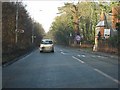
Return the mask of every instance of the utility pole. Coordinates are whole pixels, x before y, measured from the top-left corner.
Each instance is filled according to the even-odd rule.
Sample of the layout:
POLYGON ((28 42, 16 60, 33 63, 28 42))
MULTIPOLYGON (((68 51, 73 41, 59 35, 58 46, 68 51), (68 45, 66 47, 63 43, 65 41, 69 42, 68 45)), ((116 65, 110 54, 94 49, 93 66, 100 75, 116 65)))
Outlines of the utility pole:
POLYGON ((16 5, 16 27, 15 34, 16 32, 15 37, 15 42, 17 45, 18 39, 18 0, 17 0, 16 5))
POLYGON ((95 18, 94 27, 94 44, 93 51, 97 51, 98 49, 98 38, 97 34, 99 34, 97 32, 99 28, 100 27, 96 27, 97 23, 97 17, 96 8, 96 4, 94 0, 94 7, 93 5, 94 9, 94 14, 95 18))
POLYGON ((34 43, 34 19, 32 22, 32 43, 34 43))

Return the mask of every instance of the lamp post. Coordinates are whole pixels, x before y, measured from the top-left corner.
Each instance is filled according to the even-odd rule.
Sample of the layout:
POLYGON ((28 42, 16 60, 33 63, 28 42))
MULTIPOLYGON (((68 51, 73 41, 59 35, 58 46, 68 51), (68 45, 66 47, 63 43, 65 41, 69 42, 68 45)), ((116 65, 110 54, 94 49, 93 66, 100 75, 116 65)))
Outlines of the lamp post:
POLYGON ((17 45, 18 39, 18 0, 17 0, 16 5, 16 27, 15 34, 16 32, 15 37, 15 42, 17 45))
POLYGON ((33 18, 32 25, 32 45, 34 42, 34 20, 33 18))

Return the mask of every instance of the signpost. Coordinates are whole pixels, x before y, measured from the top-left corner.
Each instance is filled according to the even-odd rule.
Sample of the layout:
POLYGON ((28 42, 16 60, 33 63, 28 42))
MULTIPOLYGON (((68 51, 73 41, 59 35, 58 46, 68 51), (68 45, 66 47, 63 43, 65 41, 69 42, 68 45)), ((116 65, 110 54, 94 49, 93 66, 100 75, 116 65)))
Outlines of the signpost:
POLYGON ((77 35, 76 34, 75 39, 77 42, 77 44, 79 44, 81 39, 80 35, 77 35))
POLYGON ((100 31, 100 27, 96 27, 95 30, 95 43, 93 49, 93 51, 97 51, 98 45, 98 34, 100 31))
POLYGON ((104 35, 105 39, 108 39, 110 36, 110 29, 104 29, 104 35))

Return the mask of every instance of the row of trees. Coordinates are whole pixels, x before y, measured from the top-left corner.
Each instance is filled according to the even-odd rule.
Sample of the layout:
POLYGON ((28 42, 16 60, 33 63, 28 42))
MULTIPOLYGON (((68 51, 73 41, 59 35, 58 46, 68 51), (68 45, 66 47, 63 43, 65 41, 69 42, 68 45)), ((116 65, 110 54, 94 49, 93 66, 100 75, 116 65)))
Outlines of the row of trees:
POLYGON ((17 4, 14 2, 3 2, 2 5, 2 47, 3 59, 5 54, 10 55, 8 54, 12 55, 13 54, 14 56, 17 51, 18 55, 21 50, 24 51, 31 49, 33 47, 32 40, 32 35, 36 36, 35 37, 35 44, 38 45, 38 44, 42 38, 44 33, 45 33, 43 27, 42 29, 42 25, 32 20, 30 16, 29 15, 29 14, 25 8, 25 7, 20 1, 18 4, 18 34, 17 39, 18 37, 18 41, 16 44, 15 38, 16 34, 15 29, 16 31, 16 16, 17 4), (21 30, 24 30, 24 32, 21 32, 21 30))
POLYGON ((101 11, 103 10, 107 16, 110 13, 113 6, 117 6, 118 4, 118 2, 105 3, 101 2, 97 3, 98 2, 78 2, 77 4, 71 3, 65 3, 64 6, 58 8, 59 12, 60 15, 56 17, 55 21, 53 22, 51 27, 49 33, 52 33, 54 35, 54 39, 59 43, 65 44, 69 44, 71 43, 69 42, 74 43, 69 40, 75 41, 74 40, 74 36, 77 34, 75 33, 80 33, 81 36, 83 41, 86 42, 88 42, 92 44, 94 43, 95 33, 95 28, 100 18, 101 11))

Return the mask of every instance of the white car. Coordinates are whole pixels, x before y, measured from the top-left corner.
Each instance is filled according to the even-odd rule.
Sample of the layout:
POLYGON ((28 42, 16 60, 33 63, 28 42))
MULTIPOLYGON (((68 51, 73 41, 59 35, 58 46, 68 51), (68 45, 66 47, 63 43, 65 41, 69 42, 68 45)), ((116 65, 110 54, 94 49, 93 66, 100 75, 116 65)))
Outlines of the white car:
POLYGON ((41 42, 39 49, 40 49, 40 52, 54 52, 54 45, 52 40, 50 39, 43 39, 41 42))

